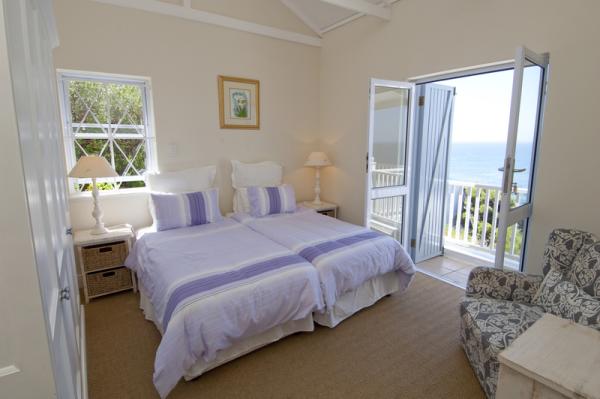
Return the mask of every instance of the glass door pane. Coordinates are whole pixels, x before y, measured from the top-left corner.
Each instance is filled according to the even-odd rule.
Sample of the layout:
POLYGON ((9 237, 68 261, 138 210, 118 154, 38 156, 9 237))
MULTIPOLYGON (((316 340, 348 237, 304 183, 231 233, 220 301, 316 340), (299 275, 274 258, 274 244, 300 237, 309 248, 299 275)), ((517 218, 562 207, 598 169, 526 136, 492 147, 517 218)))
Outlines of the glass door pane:
POLYGON ((372 207, 373 213, 370 227, 374 229, 382 232, 391 236, 400 242, 403 242, 403 228, 404 200, 404 196, 395 196, 393 197, 389 197, 377 198, 372 200, 372 207))
POLYGON ((543 67, 527 62, 528 65, 523 69, 523 77, 516 143, 514 159, 515 161, 511 191, 511 208, 515 208, 522 205, 530 203, 530 193, 533 181, 533 170, 537 137, 538 124, 540 112, 540 104, 542 99, 541 92, 543 85, 544 75, 544 71, 543 67))
POLYGON ((384 81, 373 79, 371 85, 369 143, 369 150, 367 158, 367 194, 366 225, 373 229, 392 236, 406 246, 406 215, 409 190, 408 153, 413 85, 408 83, 384 81))
POLYGON ((495 267, 500 268, 514 268, 514 262, 518 264, 520 269, 522 265, 528 221, 532 213, 532 201, 534 170, 537 144, 541 123, 544 100, 544 87, 546 79, 546 70, 548 63, 547 56, 538 55, 521 46, 517 51, 515 62, 506 155, 503 168, 502 192, 501 196, 497 248, 495 256, 495 267))
MULTIPOLYGON (((525 248, 525 234, 527 230, 528 218, 525 218, 507 227, 504 249, 503 268, 505 269, 519 271, 520 269, 525 248)), ((494 246, 496 253, 502 252, 500 247, 498 245, 499 236, 496 236, 496 240, 494 246)))
POLYGON ((371 160, 372 166, 371 170, 372 176, 371 182, 373 188, 405 185, 406 144, 408 124, 409 95, 411 89, 393 87, 375 86, 373 123, 371 160))

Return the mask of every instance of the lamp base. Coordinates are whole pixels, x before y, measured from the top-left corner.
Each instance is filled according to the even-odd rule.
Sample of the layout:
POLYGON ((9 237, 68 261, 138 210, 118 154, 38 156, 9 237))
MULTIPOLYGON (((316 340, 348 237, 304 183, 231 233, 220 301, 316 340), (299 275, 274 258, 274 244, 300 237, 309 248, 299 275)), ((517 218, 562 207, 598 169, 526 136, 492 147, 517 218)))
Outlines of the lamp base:
POLYGON ((100 235, 107 234, 109 231, 103 224, 101 225, 96 225, 90 232, 91 235, 100 235))
POLYGON ((311 204, 314 205, 321 205, 323 203, 320 199, 316 199, 312 201, 311 204))
POLYGON ((106 229, 102 220, 103 213, 102 212, 99 205, 99 193, 96 182, 96 178, 92 178, 93 189, 92 191, 93 203, 94 207, 93 210, 92 215, 95 220, 95 225, 91 230, 90 234, 95 235, 100 235, 107 234, 108 230, 106 229))

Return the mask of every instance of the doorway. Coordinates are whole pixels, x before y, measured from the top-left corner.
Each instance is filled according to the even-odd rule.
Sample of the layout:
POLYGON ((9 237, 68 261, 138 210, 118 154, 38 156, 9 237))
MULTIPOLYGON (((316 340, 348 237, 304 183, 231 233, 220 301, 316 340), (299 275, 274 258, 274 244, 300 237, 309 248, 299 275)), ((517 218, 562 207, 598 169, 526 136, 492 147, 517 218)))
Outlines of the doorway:
MULTIPOLYGON (((369 183, 368 200, 378 188, 376 182, 386 176, 392 187, 401 185, 396 180, 402 167, 401 175, 403 186, 402 209, 391 208, 396 218, 407 231, 399 240, 409 249, 414 262, 426 272, 465 287, 469 271, 476 265, 522 270, 525 257, 528 224, 532 209, 536 157, 543 114, 547 76, 548 55, 540 56, 524 48, 518 48, 514 62, 419 79, 413 87, 404 83, 414 98, 405 108, 401 125, 396 124, 396 137, 403 137, 404 152, 393 165, 378 164, 376 156, 378 138, 387 137, 383 132, 382 112, 376 108, 379 91, 372 92, 368 166, 369 183)), ((391 207, 377 207, 368 201, 367 222, 370 227, 388 233, 385 228, 377 227, 379 214, 391 207)), ((386 145, 388 151, 398 147, 386 145)))

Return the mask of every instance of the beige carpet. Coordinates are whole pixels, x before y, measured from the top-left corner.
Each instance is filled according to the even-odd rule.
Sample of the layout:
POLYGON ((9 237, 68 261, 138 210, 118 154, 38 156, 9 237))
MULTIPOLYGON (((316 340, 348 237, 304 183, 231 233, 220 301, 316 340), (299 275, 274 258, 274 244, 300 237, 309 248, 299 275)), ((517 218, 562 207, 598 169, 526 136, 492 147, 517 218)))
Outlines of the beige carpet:
MULTIPOLYGON (((213 370, 191 382, 180 382, 168 398, 448 398, 483 398, 483 394, 460 346, 458 338, 458 303, 464 291, 419 273, 406 293, 389 297, 345 321, 334 329, 319 327, 312 333, 296 334, 213 370)), ((94 300, 86 308, 89 394, 91 399, 142 398, 158 398, 152 383, 154 355, 161 338, 153 324, 144 319, 139 309, 137 296, 130 292, 94 300)))

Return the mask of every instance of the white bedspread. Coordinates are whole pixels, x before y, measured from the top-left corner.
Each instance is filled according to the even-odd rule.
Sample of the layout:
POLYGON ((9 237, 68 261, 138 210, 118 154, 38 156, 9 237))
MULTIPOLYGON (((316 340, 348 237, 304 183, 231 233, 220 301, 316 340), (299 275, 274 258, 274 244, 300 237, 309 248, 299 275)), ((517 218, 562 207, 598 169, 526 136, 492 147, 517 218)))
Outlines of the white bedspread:
POLYGON ((312 265, 296 254, 231 219, 217 223, 145 234, 139 238, 126 262, 127 266, 135 270, 146 295, 152 303, 163 337, 156 354, 154 382, 159 394, 164 398, 188 370, 201 358, 208 362, 214 359, 218 351, 244 339, 261 333, 286 322, 305 318, 312 312, 324 308, 317 272, 312 265))
POLYGON ((351 224, 320 214, 305 208, 301 208, 295 213, 272 215, 260 218, 254 218, 247 214, 234 214, 234 218, 254 230, 292 250, 309 260, 318 270, 327 309, 331 309, 335 302, 342 294, 355 289, 368 280, 376 276, 385 274, 391 271, 397 271, 401 276, 401 289, 406 289, 415 273, 415 266, 408 254, 399 242, 388 236, 374 232, 364 227, 351 224))

